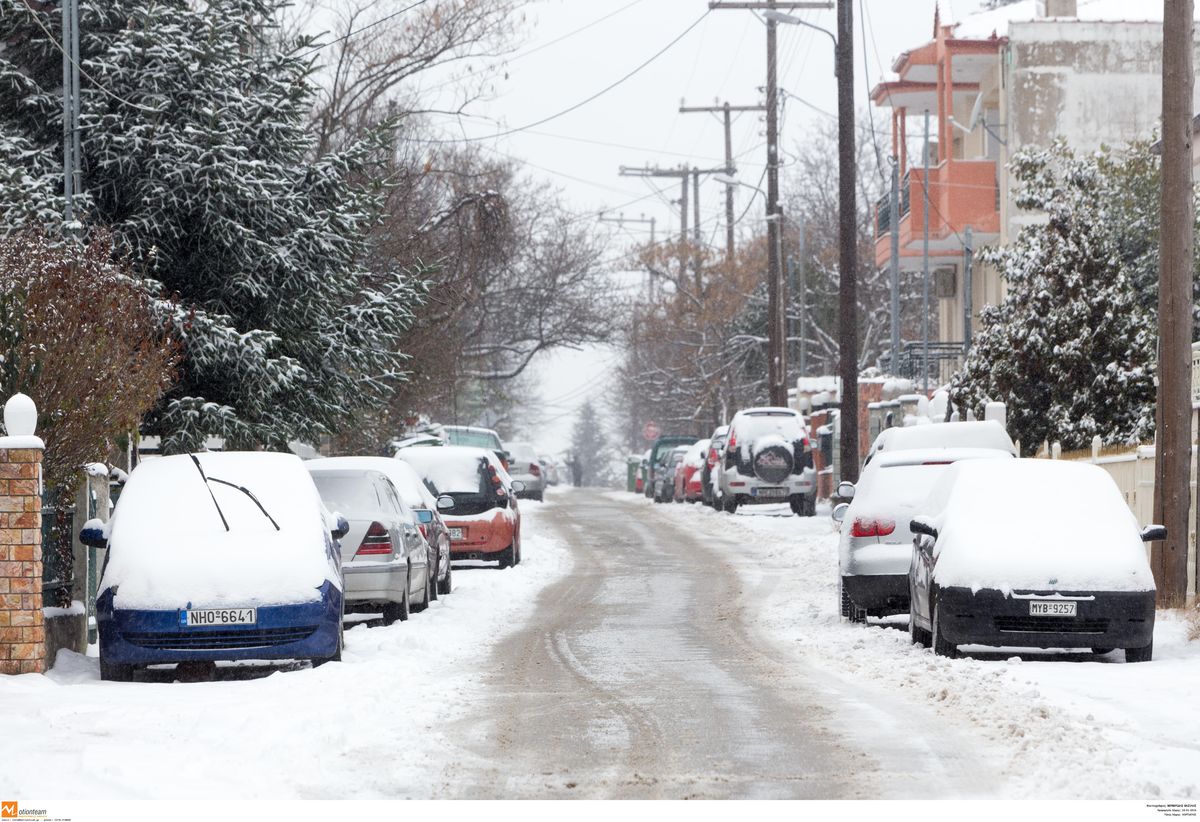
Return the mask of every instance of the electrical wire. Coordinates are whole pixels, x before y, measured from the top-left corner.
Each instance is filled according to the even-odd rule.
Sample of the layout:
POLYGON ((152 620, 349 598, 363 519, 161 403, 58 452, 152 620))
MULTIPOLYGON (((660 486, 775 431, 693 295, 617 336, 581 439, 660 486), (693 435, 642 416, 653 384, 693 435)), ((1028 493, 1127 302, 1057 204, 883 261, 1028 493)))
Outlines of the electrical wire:
POLYGON ((650 57, 621 77, 588 97, 556 113, 525 125, 494 134, 463 138, 458 140, 436 141, 446 143, 478 142, 484 140, 497 139, 532 129, 576 111, 626 82, 655 61, 688 35, 692 31, 711 13, 711 8, 703 13, 680 33, 650 57))
MULTIPOLYGON (((860 22, 863 46, 864 82, 869 84, 866 86, 867 96, 867 113, 870 118, 871 102, 870 95, 868 58, 866 46, 867 42, 867 31, 865 7, 865 0, 859 0, 860 22)), ((877 170, 882 181, 887 182, 887 177, 884 172, 882 155, 880 151, 873 118, 872 119, 870 130, 872 142, 876 156, 877 170)), ((878 52, 872 33, 872 44, 878 58, 878 52)), ((882 66, 880 62, 880 69, 882 72, 882 66)))
POLYGON ((303 54, 299 55, 299 59, 304 59, 332 45, 349 39, 367 30, 396 18, 428 2, 428 0, 417 0, 417 1, 397 11, 384 16, 359 28, 350 31, 329 41, 316 46, 303 54))

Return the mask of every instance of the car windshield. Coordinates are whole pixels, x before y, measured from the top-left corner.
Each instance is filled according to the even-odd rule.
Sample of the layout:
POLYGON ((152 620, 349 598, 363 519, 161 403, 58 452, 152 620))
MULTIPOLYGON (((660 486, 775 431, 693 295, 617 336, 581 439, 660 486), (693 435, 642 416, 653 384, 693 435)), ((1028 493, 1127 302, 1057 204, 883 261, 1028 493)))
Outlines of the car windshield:
POLYGON ((331 474, 313 473, 313 479, 323 500, 329 510, 349 514, 355 512, 376 512, 384 508, 377 491, 376 485, 368 475, 343 473, 331 474))
POLYGON ((483 455, 478 452, 467 451, 463 452, 446 449, 418 449, 402 452, 401 458, 414 467, 427 487, 434 495, 447 494, 481 494, 487 491, 482 469, 483 455))
POLYGON ((494 432, 486 430, 475 430, 460 428, 445 428, 446 440, 452 445, 476 447, 498 450, 502 448, 499 438, 494 432))

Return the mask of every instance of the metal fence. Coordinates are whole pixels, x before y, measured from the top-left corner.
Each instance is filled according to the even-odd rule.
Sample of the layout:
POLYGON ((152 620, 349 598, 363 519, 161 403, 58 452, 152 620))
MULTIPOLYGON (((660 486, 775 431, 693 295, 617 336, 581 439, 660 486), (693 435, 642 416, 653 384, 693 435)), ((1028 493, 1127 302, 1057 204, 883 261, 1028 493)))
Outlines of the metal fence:
MULTIPOLYGON (((960 342, 931 342, 928 347, 928 376, 931 383, 940 384, 947 382, 962 365, 964 357, 964 344, 960 342)), ((904 343, 894 362, 890 351, 885 351, 880 360, 880 367, 894 376, 920 380, 924 378, 925 350, 922 341, 904 343)))
POLYGON ((47 607, 65 607, 70 605, 74 574, 72 533, 75 508, 69 495, 47 489, 42 495, 42 552, 43 574, 42 583, 43 605, 47 607))

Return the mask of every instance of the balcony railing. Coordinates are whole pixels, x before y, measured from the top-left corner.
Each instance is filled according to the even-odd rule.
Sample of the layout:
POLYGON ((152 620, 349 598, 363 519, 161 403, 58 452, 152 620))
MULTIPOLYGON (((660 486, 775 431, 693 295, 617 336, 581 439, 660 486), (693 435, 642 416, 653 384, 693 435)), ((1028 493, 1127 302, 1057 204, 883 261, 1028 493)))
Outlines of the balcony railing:
MULTIPOLYGON (((962 367, 964 356, 964 343, 952 341, 948 342, 930 341, 928 352, 928 374, 930 382, 937 385, 947 382, 962 367)), ((890 351, 885 351, 880 359, 879 365, 881 369, 897 377, 919 380, 924 379, 924 344, 919 341, 902 343, 899 354, 893 366, 890 351)))

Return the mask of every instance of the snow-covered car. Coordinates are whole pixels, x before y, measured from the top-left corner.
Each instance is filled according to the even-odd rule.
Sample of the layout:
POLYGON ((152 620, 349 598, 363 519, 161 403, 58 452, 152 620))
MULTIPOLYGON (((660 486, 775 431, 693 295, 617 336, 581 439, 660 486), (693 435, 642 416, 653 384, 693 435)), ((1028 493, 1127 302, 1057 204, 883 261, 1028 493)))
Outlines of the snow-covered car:
POLYGON ((136 668, 157 664, 243 660, 309 659, 317 663, 340 658, 342 645, 343 577, 337 539, 344 532, 329 520, 317 489, 300 459, 293 454, 225 452, 167 456, 141 462, 129 476, 111 520, 101 529, 95 520, 80 535, 85 544, 107 548, 104 571, 97 591, 96 612, 102 680, 132 681, 136 668))
POLYGON ((447 496, 454 502, 452 506, 442 508, 442 515, 450 531, 452 559, 497 561, 502 568, 519 564, 521 557, 521 519, 516 494, 523 490, 523 483, 511 478, 491 450, 458 446, 434 449, 406 449, 396 455, 414 468, 431 493, 438 497, 447 496))
POLYGON ((864 461, 864 466, 868 465, 878 453, 906 450, 936 448, 977 448, 1003 450, 1015 457, 1019 456, 1016 446, 1002 425, 996 420, 962 421, 889 428, 882 431, 873 442, 864 461))
POLYGON ((857 485, 843 482, 839 488, 839 496, 852 499, 850 503, 836 506, 832 516, 839 526, 839 595, 841 615, 855 622, 863 622, 868 615, 878 617, 909 612, 908 574, 912 555, 913 535, 909 528, 911 519, 925 501, 934 485, 953 463, 969 459, 1014 459, 1008 451, 995 449, 931 448, 880 453, 864 470, 857 485))
POLYGON ((551 487, 556 486, 560 483, 559 467, 557 462, 552 456, 544 455, 538 458, 546 481, 546 485, 551 487))
POLYGON ((734 513, 740 505, 788 502, 795 513, 805 516, 815 515, 816 478, 806 424, 800 412, 785 407, 763 407, 740 410, 731 421, 718 486, 724 512, 734 513))
POLYGON ((656 471, 654 502, 668 502, 675 501, 676 478, 682 469, 685 457, 691 445, 679 445, 664 453, 661 465, 656 471))
POLYGON ((497 432, 491 429, 469 426, 447 425, 441 427, 441 434, 446 444, 459 446, 483 448, 492 451, 507 471, 508 465, 508 455, 497 432))
POLYGON ((437 596, 437 550, 420 531, 418 516, 403 500, 396 485, 384 469, 397 461, 374 457, 341 457, 307 461, 305 466, 312 476, 328 509, 338 511, 347 519, 350 529, 342 541, 346 607, 347 612, 359 613, 379 611, 385 625, 407 620, 410 612, 424 610, 437 596))
POLYGON ((547 483, 544 472, 535 448, 529 442, 512 442, 504 444, 508 455, 508 473, 514 479, 523 483, 525 489, 517 496, 543 501, 547 483))
POLYGON ((718 509, 721 507, 719 493, 719 477, 723 455, 723 451, 729 427, 724 425, 717 427, 712 433, 704 464, 701 470, 701 478, 702 498, 704 503, 718 509))
POLYGON ((1151 660, 1155 614, 1155 586, 1143 542, 1166 538, 1161 525, 1140 530, 1117 486, 1105 470, 1092 464, 1054 460, 964 460, 948 468, 910 523, 914 538, 909 576, 912 639, 944 656, 955 656, 961 644, 1047 648, 1089 648, 1098 653, 1124 648, 1126 662, 1151 660))
POLYGON ((698 441, 685 451, 683 460, 674 477, 674 501, 679 502, 698 502, 702 497, 701 470, 704 466, 710 440, 703 439, 698 441))

